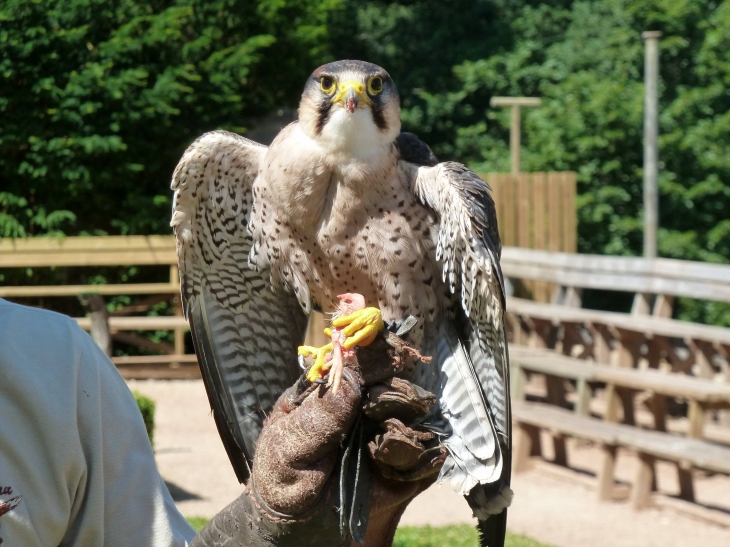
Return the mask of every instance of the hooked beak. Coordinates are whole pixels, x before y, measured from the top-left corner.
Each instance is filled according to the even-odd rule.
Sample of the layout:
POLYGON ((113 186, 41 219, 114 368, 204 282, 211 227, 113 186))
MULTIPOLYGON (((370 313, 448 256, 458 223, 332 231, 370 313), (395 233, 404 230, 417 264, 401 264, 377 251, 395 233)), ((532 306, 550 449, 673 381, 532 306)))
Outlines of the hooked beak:
POLYGON ((365 92, 365 87, 363 83, 354 81, 347 81, 341 83, 338 88, 338 91, 332 102, 339 104, 351 114, 359 107, 373 104, 365 92))

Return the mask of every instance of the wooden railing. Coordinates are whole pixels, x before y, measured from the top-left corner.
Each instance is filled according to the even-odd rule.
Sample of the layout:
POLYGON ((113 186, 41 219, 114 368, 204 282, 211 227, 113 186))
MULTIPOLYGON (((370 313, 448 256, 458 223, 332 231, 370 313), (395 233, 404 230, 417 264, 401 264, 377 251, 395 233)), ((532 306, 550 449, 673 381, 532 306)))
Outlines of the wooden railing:
POLYGON ((126 377, 178 377, 197 376, 198 370, 194 355, 185 354, 184 335, 188 328, 179 303, 180 289, 174 236, 111 236, 106 237, 86 237, 7 239, 0 240, 0 269, 17 268, 38 268, 140 266, 161 266, 169 268, 169 281, 154 283, 120 283, 73 285, 0 286, 0 297, 11 298, 84 296, 87 302, 93 303, 91 316, 77 319, 81 327, 91 331, 97 341, 103 348, 110 350, 111 339, 163 354, 111 358, 126 377), (142 301, 108 314, 101 298, 90 299, 91 294, 97 297, 117 295, 148 295, 142 301), (170 330, 174 332, 174 344, 155 343, 130 331, 148 331, 153 330, 170 330), (165 317, 136 316, 132 314, 145 312, 150 306, 162 301, 169 301, 176 315, 165 317), (98 328, 92 328, 95 321, 98 328))
POLYGON ((692 467, 730 474, 730 366, 730 329, 671 319, 675 296, 730 303, 730 266, 674 260, 581 255, 505 247, 501 266, 512 287, 519 287, 527 281, 553 284, 551 304, 511 297, 507 301, 513 371, 513 396, 519 443, 516 470, 524 468, 531 451, 540 453, 535 428, 546 428, 554 433, 556 462, 566 464, 565 435, 596 441, 603 446, 604 458, 598 478, 600 498, 611 499, 617 445, 634 450, 641 456, 632 501, 637 509, 649 504, 654 475, 655 458, 677 462, 681 497, 693 501, 692 467), (635 293, 631 314, 584 309, 580 302, 583 288, 635 293), (530 377, 545 375, 544 408, 534 402, 521 402, 530 392, 530 377), (668 400, 686 402, 686 421, 669 417, 668 400), (573 416, 566 415, 559 407, 573 407, 573 416), (600 425, 591 415, 602 416, 600 425), (637 424, 656 431, 638 429, 637 424), (676 439, 679 432, 687 441, 676 439))

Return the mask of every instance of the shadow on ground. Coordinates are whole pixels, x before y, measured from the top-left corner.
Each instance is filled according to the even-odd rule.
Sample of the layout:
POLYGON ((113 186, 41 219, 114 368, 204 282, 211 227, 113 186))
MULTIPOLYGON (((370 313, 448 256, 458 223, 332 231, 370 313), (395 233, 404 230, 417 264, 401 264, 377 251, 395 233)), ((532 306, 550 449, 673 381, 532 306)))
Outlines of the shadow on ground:
POLYGON ((176 502, 194 500, 199 500, 204 499, 193 492, 188 491, 181 487, 173 483, 168 481, 164 481, 171 495, 172 499, 176 502))

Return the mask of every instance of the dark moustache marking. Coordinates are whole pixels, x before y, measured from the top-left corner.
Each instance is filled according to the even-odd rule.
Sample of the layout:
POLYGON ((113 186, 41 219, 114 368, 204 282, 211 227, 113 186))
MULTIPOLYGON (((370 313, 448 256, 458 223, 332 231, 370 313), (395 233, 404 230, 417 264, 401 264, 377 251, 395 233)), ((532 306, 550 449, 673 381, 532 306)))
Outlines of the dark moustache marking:
POLYGON ((373 100, 371 104, 371 109, 373 120, 377 127, 382 131, 387 130, 387 123, 385 119, 382 107, 382 100, 373 100))
POLYGON ((318 107, 318 114, 317 123, 315 129, 317 135, 320 135, 324 127, 327 123, 329 119, 331 113, 332 101, 328 98, 321 101, 318 107))

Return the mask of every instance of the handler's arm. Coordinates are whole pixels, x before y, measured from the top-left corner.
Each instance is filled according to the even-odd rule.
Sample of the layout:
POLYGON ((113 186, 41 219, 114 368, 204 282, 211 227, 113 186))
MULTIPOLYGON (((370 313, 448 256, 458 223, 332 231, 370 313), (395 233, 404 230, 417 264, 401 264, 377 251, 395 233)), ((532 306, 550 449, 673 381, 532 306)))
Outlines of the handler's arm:
POLYGON ((64 544, 75 546, 98 544, 107 547, 119 547, 133 545, 160 547, 184 547, 194 536, 194 531, 177 510, 155 464, 154 456, 139 409, 129 389, 110 360, 84 332, 78 336, 79 354, 77 386, 77 415, 79 440, 85 461, 86 471, 75 492, 68 532, 64 544), (89 541, 92 536, 99 539, 89 541))

